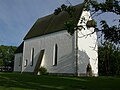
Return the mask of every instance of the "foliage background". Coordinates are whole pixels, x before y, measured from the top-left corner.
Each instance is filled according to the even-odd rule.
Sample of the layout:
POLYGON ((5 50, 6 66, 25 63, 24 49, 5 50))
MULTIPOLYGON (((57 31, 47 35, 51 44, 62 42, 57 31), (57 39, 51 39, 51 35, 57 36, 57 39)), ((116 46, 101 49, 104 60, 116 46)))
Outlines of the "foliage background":
POLYGON ((15 46, 7 46, 1 45, 0 48, 0 66, 3 66, 8 67, 8 66, 12 68, 13 68, 14 64, 14 56, 15 50, 18 48, 15 46))

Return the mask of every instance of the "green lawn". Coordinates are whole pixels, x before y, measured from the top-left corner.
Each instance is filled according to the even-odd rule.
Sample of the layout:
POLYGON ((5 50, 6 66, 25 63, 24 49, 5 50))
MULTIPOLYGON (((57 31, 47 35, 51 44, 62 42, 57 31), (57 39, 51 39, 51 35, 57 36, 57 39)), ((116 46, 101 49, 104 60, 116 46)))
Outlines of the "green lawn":
POLYGON ((10 73, 0 73, 0 90, 120 90, 120 78, 114 77, 96 77, 98 78, 92 77, 70 77, 54 76, 38 76, 27 74, 10 73))

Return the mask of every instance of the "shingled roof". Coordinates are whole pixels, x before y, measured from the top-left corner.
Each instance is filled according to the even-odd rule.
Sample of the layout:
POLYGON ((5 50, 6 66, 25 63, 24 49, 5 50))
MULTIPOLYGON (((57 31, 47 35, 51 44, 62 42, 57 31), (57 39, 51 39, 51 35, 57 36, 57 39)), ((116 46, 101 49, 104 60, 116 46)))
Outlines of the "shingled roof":
MULTIPOLYGON (((69 20, 70 16, 68 13, 63 11, 64 12, 59 13, 61 14, 56 15, 52 14, 44 17, 43 18, 39 18, 35 23, 27 34, 24 38, 24 40, 29 39, 31 38, 40 36, 55 32, 63 30, 65 30, 65 28, 64 23, 69 20)), ((81 4, 74 6, 75 10, 74 15, 75 15, 75 19, 74 17, 75 24, 77 24, 80 17, 82 13, 84 7, 84 3, 82 4, 81 4)))

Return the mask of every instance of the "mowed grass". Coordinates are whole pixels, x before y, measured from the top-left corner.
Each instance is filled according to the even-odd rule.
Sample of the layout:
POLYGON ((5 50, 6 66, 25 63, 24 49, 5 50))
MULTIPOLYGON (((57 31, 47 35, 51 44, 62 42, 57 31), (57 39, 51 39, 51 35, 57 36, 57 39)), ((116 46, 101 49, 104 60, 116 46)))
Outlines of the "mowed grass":
POLYGON ((55 76, 40 76, 28 74, 11 73, 0 73, 0 90, 120 90, 120 78, 116 77, 71 77, 55 76))

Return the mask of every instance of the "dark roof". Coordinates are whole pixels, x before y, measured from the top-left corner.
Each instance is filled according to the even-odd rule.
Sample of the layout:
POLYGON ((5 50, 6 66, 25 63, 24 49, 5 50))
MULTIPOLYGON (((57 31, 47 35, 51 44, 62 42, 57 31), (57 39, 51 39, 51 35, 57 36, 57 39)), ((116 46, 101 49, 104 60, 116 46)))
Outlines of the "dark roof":
POLYGON ((15 54, 19 53, 23 53, 24 42, 23 41, 17 49, 16 48, 15 54))
MULTIPOLYGON (((69 20, 70 16, 68 13, 63 11, 64 12, 59 13, 61 14, 56 15, 52 14, 44 17, 37 20, 30 30, 25 37, 24 40, 39 36, 55 32, 59 31, 64 30, 65 26, 64 28, 64 23, 69 20)), ((75 10, 75 13, 74 11, 75 19, 74 17, 75 24, 77 24, 80 17, 82 13, 84 5, 84 4, 85 3, 74 6, 75 10)))

